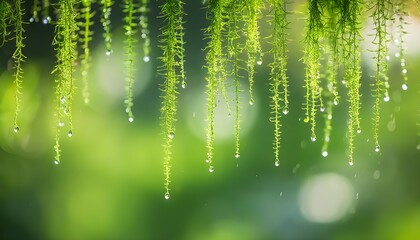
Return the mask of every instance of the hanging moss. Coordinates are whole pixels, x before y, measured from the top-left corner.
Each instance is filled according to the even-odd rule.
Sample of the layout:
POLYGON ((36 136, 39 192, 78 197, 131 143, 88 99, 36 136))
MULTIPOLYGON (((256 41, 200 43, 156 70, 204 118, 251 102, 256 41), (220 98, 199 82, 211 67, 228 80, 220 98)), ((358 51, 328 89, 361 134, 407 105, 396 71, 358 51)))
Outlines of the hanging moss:
POLYGON ((73 134, 72 117, 72 106, 75 87, 73 74, 74 70, 73 65, 76 57, 77 32, 78 28, 76 22, 76 13, 74 8, 75 0, 60 0, 59 5, 59 17, 55 27, 55 35, 53 43, 57 52, 56 56, 57 60, 56 65, 52 73, 56 75, 56 96, 57 102, 56 115, 57 123, 55 141, 55 150, 56 154, 54 163, 59 165, 61 156, 60 143, 60 135, 61 129, 68 123, 68 130, 67 134, 70 138, 73 134))
POLYGON ((184 33, 183 24, 183 2, 180 0, 166 0, 164 4, 161 7, 161 15, 165 22, 165 26, 161 29, 160 46, 163 51, 163 55, 161 58, 163 65, 161 73, 166 81, 161 85, 162 91, 161 123, 163 130, 164 172, 165 180, 164 184, 165 188, 165 198, 170 199, 171 166, 172 152, 172 143, 175 136, 175 125, 177 109, 177 103, 178 85, 181 81, 184 87, 185 85, 184 60, 184 42, 183 37, 184 33))
POLYGON ((24 41, 25 37, 23 36, 24 30, 23 25, 23 21, 22 19, 25 11, 21 8, 23 3, 19 0, 14 0, 14 6, 12 18, 14 30, 15 46, 15 50, 12 56, 14 63, 14 70, 15 68, 14 77, 14 82, 16 90, 15 91, 15 104, 16 104, 14 120, 14 131, 17 132, 19 131, 19 124, 18 126, 19 118, 19 114, 21 110, 21 93, 23 78, 23 70, 22 65, 26 58, 22 51, 25 46, 24 41))
POLYGON ((111 29, 111 12, 113 4, 113 0, 100 0, 100 4, 102 8, 101 15, 101 20, 100 20, 102 24, 104 32, 103 35, 105 42, 106 51, 106 55, 109 56, 112 52, 112 48, 111 41, 112 43, 111 29))
POLYGON ((9 28, 11 27, 11 20, 13 12, 11 6, 7 1, 3 0, 1 0, 0 3, 0 48, 9 40, 8 37, 10 33, 10 32, 9 28))
POLYGON ((274 125, 274 138, 273 145, 275 160, 275 166, 280 166, 280 160, 279 154, 280 150, 281 130, 281 113, 287 115, 289 111, 289 82, 286 74, 287 68, 287 35, 286 30, 289 23, 287 19, 287 1, 282 1, 273 0, 269 2, 273 12, 270 22, 273 28, 271 38, 271 43, 272 49, 269 51, 273 59, 269 65, 270 69, 271 115, 270 120, 274 125))
POLYGON ((83 86, 82 94, 85 104, 89 103, 90 99, 89 86, 88 79, 88 75, 90 67, 90 49, 89 44, 92 39, 93 32, 91 28, 94 23, 92 20, 94 14, 91 10, 91 5, 93 1, 89 0, 82 0, 81 17, 79 24, 80 32, 79 30, 80 39, 82 46, 82 50, 83 52, 80 57, 81 61, 81 73, 82 77, 81 78, 83 86))
POLYGON ((143 52, 143 61, 145 62, 149 62, 150 60, 150 47, 149 26, 149 20, 147 14, 149 11, 148 4, 149 6, 149 0, 142 0, 139 7, 140 17, 140 22, 139 22, 141 29, 141 37, 143 40, 142 46, 143 52))

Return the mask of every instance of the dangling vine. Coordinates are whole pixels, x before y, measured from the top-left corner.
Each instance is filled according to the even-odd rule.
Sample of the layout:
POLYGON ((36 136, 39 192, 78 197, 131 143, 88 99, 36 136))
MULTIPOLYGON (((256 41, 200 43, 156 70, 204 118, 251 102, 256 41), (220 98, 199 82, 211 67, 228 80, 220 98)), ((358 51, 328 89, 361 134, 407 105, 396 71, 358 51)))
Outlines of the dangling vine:
POLYGON ((260 43, 260 35, 258 26, 258 22, 261 13, 260 10, 264 3, 260 0, 249 0, 244 2, 246 11, 245 21, 246 29, 246 37, 245 50, 247 54, 247 66, 249 85, 249 93, 250 97, 249 104, 252 105, 254 104, 253 89, 254 82, 255 64, 262 65, 262 53, 260 43))
POLYGON ((73 134, 72 117, 72 106, 74 91, 75 90, 73 74, 74 70, 73 65, 76 58, 77 31, 78 29, 76 22, 76 13, 74 8, 75 0, 59 0, 59 10, 60 16, 56 24, 55 31, 55 35, 53 43, 57 52, 56 56, 57 58, 57 63, 52 73, 56 74, 56 91, 57 107, 56 111, 57 123, 55 141, 55 152, 56 154, 54 163, 59 165, 60 161, 61 152, 60 145, 60 129, 65 126, 67 120, 69 130, 67 134, 70 138, 73 134))
POLYGON ((143 61, 145 62, 149 62, 150 60, 150 46, 149 27, 148 29, 149 21, 147 15, 149 11, 148 4, 149 6, 149 0, 142 0, 139 7, 140 17, 140 22, 139 22, 141 29, 141 37, 143 40, 142 48, 143 50, 143 61))
POLYGON ((373 42, 377 47, 375 51, 376 70, 375 75, 374 92, 375 102, 373 107, 373 111, 374 115, 373 120, 375 152, 379 152, 380 150, 379 136, 380 118, 380 112, 381 104, 382 100, 388 102, 390 99, 388 91, 389 86, 387 73, 388 71, 387 56, 388 52, 387 25, 387 20, 389 20, 389 8, 391 3, 387 0, 375 0, 373 7, 373 14, 370 16, 373 18, 375 33, 375 37, 373 42))
POLYGON ((309 17, 307 20, 305 43, 305 51, 303 60, 306 65, 305 86, 306 91, 304 108, 305 114, 304 122, 306 123, 310 122, 311 126, 311 141, 316 142, 316 116, 317 108, 322 100, 320 97, 320 88, 319 84, 320 72, 319 68, 320 50, 319 40, 322 36, 324 27, 322 20, 321 0, 309 0, 309 17))
POLYGON ((134 22, 135 18, 135 8, 133 0, 124 0, 124 7, 123 12, 125 13, 124 22, 124 28, 126 37, 125 41, 126 69, 126 85, 127 95, 125 100, 126 108, 126 112, 128 115, 128 119, 129 123, 134 121, 134 116, 132 112, 133 100, 134 77, 135 71, 134 64, 135 66, 135 50, 134 48, 137 41, 134 37, 136 33, 136 23, 134 22))
POLYGON ((163 91, 161 113, 161 124, 163 129, 164 141, 163 145, 164 151, 164 173, 165 179, 164 183, 165 189, 165 199, 169 199, 170 195, 172 144, 175 134, 175 126, 177 107, 177 103, 178 85, 181 79, 182 84, 185 84, 184 62, 183 19, 183 2, 180 0, 166 0, 164 4, 161 7, 161 15, 167 25, 161 28, 161 34, 160 47, 163 51, 163 56, 160 58, 163 63, 161 73, 164 77, 165 81, 161 86, 163 91))
POLYGON ((12 14, 13 12, 11 7, 9 3, 5 0, 1 0, 0 3, 0 47, 2 47, 9 39, 8 40, 8 36, 10 33, 11 32, 7 29, 10 27, 11 23, 12 14))
POLYGON ((103 35, 105 42, 106 52, 105 52, 108 57, 112 52, 112 48, 111 44, 112 40, 111 31, 111 19, 110 19, 113 2, 112 0, 100 0, 100 4, 102 7, 101 21, 103 28, 104 32, 103 35))
POLYGON ((15 39, 15 50, 12 56, 14 63, 14 67, 15 71, 14 76, 14 82, 16 90, 15 91, 15 106, 16 104, 14 119, 14 131, 17 133, 20 129, 18 124, 19 118, 19 114, 21 110, 21 93, 23 78, 23 70, 22 65, 26 58, 22 51, 25 46, 23 40, 26 38, 23 36, 24 30, 23 25, 23 21, 22 19, 24 14, 24 10, 22 8, 22 4, 23 4, 21 0, 14 0, 14 9, 12 17, 15 39))
POLYGON ((92 39, 93 31, 91 31, 91 27, 94 23, 93 24, 92 18, 94 14, 91 9, 92 0, 82 0, 81 16, 82 18, 79 24, 80 29, 79 34, 80 32, 80 40, 82 44, 82 50, 83 52, 80 57, 81 59, 81 71, 83 88, 82 93, 84 100, 85 104, 88 104, 90 99, 89 88, 88 78, 88 74, 90 67, 90 51, 89 44, 92 39))
POLYGON ((42 16, 43 16, 42 20, 43 24, 47 24, 51 22, 50 9, 49 10, 50 6, 50 1, 48 0, 43 0, 42 3, 42 16))
POLYGON ((287 19, 287 9, 286 11, 287 0, 271 0, 270 3, 273 13, 270 22, 273 28, 273 32, 271 36, 271 41, 272 49, 269 51, 272 56, 272 61, 269 65, 270 69, 271 115, 270 120, 274 125, 274 137, 273 146, 275 158, 275 167, 280 165, 279 153, 281 136, 281 124, 280 120, 281 116, 281 112, 285 115, 287 115, 289 111, 289 102, 288 98, 289 94, 289 85, 286 73, 287 69, 287 55, 286 57, 287 49, 286 47, 287 43, 287 37, 286 30, 289 23, 287 19), (282 108, 281 104, 285 105, 282 108))
POLYGON ((404 37, 406 34, 405 26, 407 25, 405 18, 407 15, 406 8, 406 4, 404 0, 401 0, 396 3, 395 8, 394 21, 396 25, 397 29, 397 36, 394 40, 394 43, 397 45, 398 51, 396 54, 396 56, 399 60, 400 65, 401 69, 401 73, 403 78, 403 83, 401 86, 402 90, 406 91, 408 88, 408 81, 406 64, 405 53, 406 49, 404 37))
POLYGON ((207 108, 208 113, 207 120, 208 124, 207 131, 207 155, 206 162, 209 166, 209 172, 214 172, 213 160, 214 130, 215 125, 214 120, 215 116, 216 98, 220 88, 222 93, 225 97, 227 95, 224 91, 225 80, 227 75, 224 66, 225 61, 224 57, 222 44, 223 38, 223 33, 226 24, 224 21, 225 17, 225 0, 210 0, 208 3, 208 17, 211 22, 205 33, 208 40, 206 58, 208 74, 206 78, 207 82, 207 93, 208 97, 207 108))

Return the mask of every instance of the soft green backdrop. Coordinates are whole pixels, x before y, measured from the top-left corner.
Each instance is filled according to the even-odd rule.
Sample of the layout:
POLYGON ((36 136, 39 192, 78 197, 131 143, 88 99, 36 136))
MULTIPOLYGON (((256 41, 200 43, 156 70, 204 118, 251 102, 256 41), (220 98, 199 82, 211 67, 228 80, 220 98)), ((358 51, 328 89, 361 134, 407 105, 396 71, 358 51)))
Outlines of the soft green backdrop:
MULTIPOLYGON (((24 66, 24 86, 19 134, 13 133, 14 89, 9 61, 13 48, 11 41, 0 52, 0 239, 84 240, 147 239, 223 240, 284 239, 420 239, 420 153, 417 147, 419 141, 418 132, 420 58, 419 35, 420 18, 410 17, 407 58, 407 67, 410 80, 408 92, 401 91, 402 78, 396 58, 390 61, 391 102, 383 104, 381 133, 382 151, 376 154, 371 139, 371 110, 373 102, 369 87, 373 73, 367 50, 373 46, 369 45, 368 28, 363 32, 366 39, 363 45, 362 113, 363 129, 356 142, 355 166, 348 167, 346 155, 346 128, 347 104, 344 100, 335 110, 329 155, 326 159, 321 156, 322 124, 318 130, 318 142, 310 143, 309 126, 301 121, 302 115, 304 67, 301 62, 304 19, 302 14, 291 15, 288 74, 292 87, 290 113, 284 118, 281 151, 282 166, 275 168, 272 147, 272 127, 269 121, 267 56, 263 66, 256 66, 256 105, 250 107, 244 90, 242 111, 241 156, 238 160, 234 158, 233 120, 221 106, 218 111, 215 158, 215 172, 211 175, 205 163, 205 75, 202 30, 206 26, 205 11, 199 1, 187 1, 186 6, 186 65, 188 88, 180 90, 179 111, 174 146, 171 200, 164 200, 162 153, 162 137, 159 122, 160 94, 158 86, 163 80, 156 72, 160 50, 154 46, 151 63, 143 63, 138 55, 134 112, 136 120, 130 124, 124 111, 124 73, 120 3, 116 4, 113 14, 114 54, 106 58, 100 28, 96 27, 92 45, 93 57, 90 75, 91 105, 83 105, 80 90, 74 106, 74 134, 72 138, 62 135, 62 163, 57 166, 53 165, 55 124, 54 109, 54 79, 50 74, 55 60, 52 46, 53 26, 39 23, 26 25, 26 47, 24 51, 28 58, 24 66)), ((158 2, 152 1, 150 18, 152 46, 157 44, 161 19, 156 19, 158 2)), ((303 11, 302 3, 297 1, 290 7, 297 11, 303 11)), ((269 34, 269 26, 262 23, 261 30, 263 37, 269 34)), ((98 13, 94 21, 99 24, 98 13)), ((342 86, 341 92, 345 97, 345 90, 342 86)), ((241 84, 246 90, 247 83, 241 84)))

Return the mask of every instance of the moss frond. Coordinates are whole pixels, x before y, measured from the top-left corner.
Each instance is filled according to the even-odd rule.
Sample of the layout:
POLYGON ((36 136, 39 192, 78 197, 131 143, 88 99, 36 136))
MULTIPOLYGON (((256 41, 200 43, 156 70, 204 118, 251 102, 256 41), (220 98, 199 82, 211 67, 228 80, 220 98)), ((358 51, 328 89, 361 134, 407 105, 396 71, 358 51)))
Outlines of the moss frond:
POLYGON ((106 55, 109 56, 112 52, 112 48, 111 41, 112 43, 111 26, 111 12, 113 4, 113 0, 100 0, 100 4, 102 8, 101 14, 101 18, 100 20, 102 24, 104 32, 103 35, 105 42, 106 51, 106 55))
POLYGON ((162 91, 161 124, 163 129, 163 137, 164 159, 163 163, 164 167, 164 174, 165 178, 164 183, 166 193, 164 198, 169 199, 170 193, 171 171, 172 147, 172 143, 175 136, 175 128, 177 105, 178 85, 180 81, 185 81, 184 65, 183 17, 184 13, 183 8, 184 3, 180 0, 167 0, 161 7, 161 11, 160 15, 164 20, 166 24, 165 26, 161 28, 160 47, 163 51, 163 56, 160 58, 163 64, 160 74, 161 73, 166 81, 161 85, 162 91))
POLYGON ((42 0, 42 14, 43 18, 42 20, 43 24, 47 24, 51 22, 50 9, 50 1, 48 0, 42 0))
POLYGON ((55 46, 57 60, 56 65, 52 73, 56 74, 56 91, 57 107, 56 112, 57 122, 55 142, 55 150, 56 154, 54 164, 60 164, 60 129, 65 126, 66 122, 68 123, 69 127, 68 136, 72 136, 73 132, 72 119, 72 105, 74 92, 75 90, 73 73, 74 71, 73 66, 76 56, 77 33, 78 29, 76 21, 76 12, 74 8, 75 0, 59 0, 59 17, 55 27, 55 36, 53 40, 53 46, 55 46))
POLYGON ((408 88, 408 78, 407 73, 405 53, 406 49, 405 39, 404 38, 407 33, 405 29, 406 29, 407 21, 404 19, 408 16, 407 9, 406 1, 402 0, 399 0, 395 5, 395 10, 394 14, 395 16, 393 18, 397 28, 397 38, 394 39, 394 43, 397 45, 398 51, 396 54, 397 58, 398 57, 401 69, 401 74, 403 78, 402 90, 406 91, 408 88))
POLYGON ((252 106, 254 102, 253 91, 254 80, 255 68, 255 64, 262 65, 262 52, 260 42, 260 36, 258 22, 260 18, 262 6, 265 6, 261 0, 247 0, 249 1, 244 1, 246 13, 245 19, 246 31, 246 37, 245 50, 247 54, 247 66, 249 85, 249 92, 250 98, 249 102, 252 106))
POLYGON ((389 101, 389 95, 388 90, 389 86, 387 73, 388 71, 388 65, 386 57, 388 53, 387 20, 391 19, 390 18, 390 9, 391 3, 387 0, 377 0, 373 3, 372 7, 373 12, 371 16, 373 19, 374 24, 375 36, 373 42, 376 46, 375 53, 376 69, 374 79, 375 79, 373 95, 375 99, 375 102, 373 108, 373 126, 375 149, 376 153, 380 151, 379 135, 380 119, 380 111, 383 99, 385 102, 389 101))
POLYGON ((5 0, 1 0, 0 3, 0 48, 9 40, 8 37, 10 33, 9 28, 11 28, 12 24, 13 24, 12 20, 13 16, 13 11, 11 5, 5 0))
POLYGON ((12 18, 14 29, 15 46, 15 50, 13 53, 12 58, 14 62, 14 70, 15 68, 14 77, 14 84, 16 89, 15 92, 15 106, 16 104, 14 119, 14 131, 17 132, 19 131, 18 120, 19 122, 19 114, 21 110, 21 92, 23 80, 23 70, 22 65, 26 58, 22 51, 25 46, 24 41, 25 37, 24 36, 23 20, 22 20, 24 13, 24 9, 22 9, 23 2, 20 0, 14 0, 14 6, 12 18))
POLYGON ((141 28, 140 30, 141 34, 141 38, 143 39, 142 47, 143 51, 143 61, 145 62, 149 62, 150 60, 150 47, 149 26, 149 20, 147 14, 150 11, 148 7, 149 3, 149 0, 142 0, 139 7, 140 19, 139 17, 140 21, 139 23, 141 28))
POLYGON ((135 44, 137 41, 134 36, 137 31, 136 29, 137 25, 135 21, 136 16, 135 5, 133 0, 125 0, 124 2, 123 11, 125 15, 124 20, 124 28, 126 37, 125 42, 125 53, 126 57, 125 61, 126 65, 126 89, 127 93, 125 101, 126 105, 126 110, 128 117, 129 122, 133 122, 134 116, 132 112, 133 100, 134 79, 135 65, 135 44))
POLYGON ((289 94, 289 86, 288 79, 286 74, 287 70, 287 35, 286 30, 289 24, 287 17, 287 0, 276 1, 278 0, 273 0, 269 2, 273 13, 270 17, 270 22, 273 28, 272 35, 270 36, 271 42, 271 48, 270 53, 272 57, 272 61, 269 65, 270 71, 271 113, 270 121, 274 124, 274 136, 273 147, 275 159, 275 165, 280 166, 280 158, 279 158, 281 134, 281 112, 286 116, 289 111, 289 102, 288 98, 289 94))
POLYGON ((33 3, 31 11, 32 15, 29 20, 31 22, 39 22, 39 12, 41 8, 40 3, 40 1, 38 0, 34 0, 33 3))
POLYGON ((83 86, 82 93, 85 104, 88 104, 90 100, 89 85, 88 78, 88 74, 90 67, 90 61, 91 61, 89 44, 92 39, 93 32, 91 28, 94 23, 92 19, 95 14, 91 9, 92 0, 82 0, 82 7, 80 11, 81 13, 81 18, 79 24, 79 31, 80 41, 82 45, 82 50, 83 52, 80 57, 81 61, 81 73, 82 77, 81 78, 83 86))

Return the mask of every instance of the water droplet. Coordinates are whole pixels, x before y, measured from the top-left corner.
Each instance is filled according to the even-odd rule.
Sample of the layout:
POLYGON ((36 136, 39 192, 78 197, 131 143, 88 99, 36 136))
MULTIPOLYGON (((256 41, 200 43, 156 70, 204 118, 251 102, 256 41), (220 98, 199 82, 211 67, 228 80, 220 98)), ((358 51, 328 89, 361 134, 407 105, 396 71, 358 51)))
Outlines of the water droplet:
POLYGON ((184 82, 182 82, 181 86, 184 90, 186 87, 186 83, 184 82))
POLYGON ((212 166, 209 167, 209 172, 212 173, 214 172, 214 167, 212 166))
POLYGON ((18 133, 20 129, 17 125, 16 127, 13 128, 15 129, 13 129, 15 133, 18 133))
POLYGON ((175 134, 172 132, 171 131, 168 135, 169 140, 170 139, 174 139, 175 134))
POLYGON ((210 160, 208 159, 205 160, 206 163, 210 163, 210 160))
POLYGON ((407 69, 402 69, 402 74, 405 74, 403 75, 407 74, 407 69))
POLYGON ((382 99, 386 102, 389 102, 390 98, 389 96, 386 96, 382 99))
POLYGON ((395 52, 395 57, 398 58, 400 57, 400 53, 398 51, 396 54, 395 52))
POLYGON ((257 63, 257 65, 262 65, 262 60, 259 60, 255 63, 257 63))
POLYGON ((112 52, 112 50, 108 49, 105 54, 108 56, 110 56, 112 52))
POLYGON ((129 122, 133 122, 134 120, 134 118, 133 117, 129 117, 128 120, 129 122))
POLYGON ((235 159, 236 157, 238 159, 240 156, 239 152, 238 154, 237 152, 235 155, 235 159))
POLYGON ((254 105, 254 100, 252 99, 249 100, 249 105, 252 105, 250 106, 254 105))
POLYGON ((323 151, 322 154, 323 157, 327 157, 328 156, 328 152, 327 151, 323 151))
POLYGON ((60 164, 60 160, 54 160, 54 162, 52 162, 56 165, 60 164))
POLYGON ((403 84, 402 85, 402 90, 406 91, 408 89, 408 85, 405 83, 403 84))
POLYGON ((69 130, 68 133, 68 137, 72 137, 73 135, 73 134, 72 130, 69 130))
POLYGON ((386 57, 386 60, 390 61, 388 60, 390 60, 390 56, 388 54, 386 57))
POLYGON ((284 108, 283 110, 283 114, 286 115, 288 114, 289 110, 288 108, 284 108))
POLYGON ((312 135, 310 139, 311 139, 312 142, 315 142, 316 140, 316 136, 314 135, 312 135))
POLYGON ((405 67, 405 65, 406 65, 404 61, 401 61, 401 67, 405 67))
POLYGON ((304 120, 305 123, 308 123, 309 121, 309 117, 305 117, 304 120))
POLYGON ((63 95, 60 99, 61 103, 65 104, 64 103, 66 102, 66 99, 63 95))
POLYGON ((148 56, 144 56, 143 59, 144 62, 149 62, 150 61, 150 57, 148 56))
POLYGON ((42 20, 42 23, 45 24, 47 24, 51 22, 51 17, 50 16, 46 16, 48 17, 44 17, 42 20))
POLYGON ((275 161, 275 165, 276 167, 280 166, 280 161, 278 160, 275 161))
POLYGON ((232 114, 231 116, 231 113, 228 113, 228 118, 231 118, 232 114))
POLYGON ((322 105, 322 107, 320 107, 320 111, 323 112, 325 111, 325 109, 322 105))
POLYGON ((170 195, 169 192, 166 192, 164 196, 164 197, 166 200, 170 199, 170 195))
POLYGON ((351 166, 355 165, 354 164, 354 161, 353 160, 349 160, 348 164, 351 166))
POLYGON ((361 127, 357 128, 357 133, 360 134, 361 132, 361 128, 359 128, 361 127))
POLYGON ((333 103, 336 107, 338 105, 338 101, 336 100, 334 100, 333 103))
POLYGON ((332 114, 330 114, 327 116, 328 120, 331 120, 332 118, 332 114))
POLYGON ((60 122, 59 121, 58 126, 63 127, 64 127, 65 123, 64 122, 60 122))
POLYGON ((375 152, 379 152, 380 150, 380 148, 377 144, 375 147, 375 152))
POLYGON ((330 142, 330 137, 329 136, 325 136, 325 142, 330 142))

